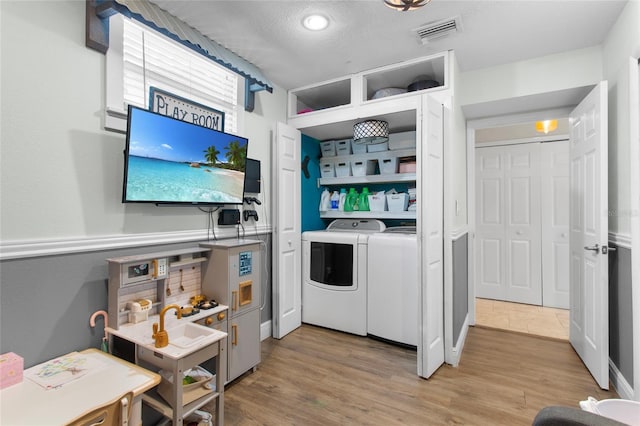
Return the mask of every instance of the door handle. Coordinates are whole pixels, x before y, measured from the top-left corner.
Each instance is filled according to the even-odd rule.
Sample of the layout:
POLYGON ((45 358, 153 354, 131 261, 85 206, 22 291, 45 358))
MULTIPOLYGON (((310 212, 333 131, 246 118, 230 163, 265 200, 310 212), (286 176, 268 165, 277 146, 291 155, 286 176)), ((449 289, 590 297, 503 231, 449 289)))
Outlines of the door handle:
POLYGON ((595 246, 588 247, 590 246, 585 246, 584 249, 586 250, 595 251, 597 254, 600 250, 600 248, 598 244, 593 245, 595 246))
POLYGON ((232 291, 232 311, 237 311, 237 300, 238 292, 236 291, 232 291))
POLYGON ((238 344, 238 326, 235 324, 233 324, 232 327, 232 345, 235 346, 238 344))

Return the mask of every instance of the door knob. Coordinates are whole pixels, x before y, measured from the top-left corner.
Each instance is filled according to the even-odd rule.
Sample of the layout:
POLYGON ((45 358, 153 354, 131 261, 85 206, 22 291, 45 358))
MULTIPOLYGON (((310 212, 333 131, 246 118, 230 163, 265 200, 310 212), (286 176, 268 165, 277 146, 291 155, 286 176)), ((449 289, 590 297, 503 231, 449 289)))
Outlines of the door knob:
POLYGON ((600 251, 600 248, 598 244, 595 244, 595 246, 590 246, 592 247, 586 246, 583 248, 586 250, 595 251, 596 253, 600 251))

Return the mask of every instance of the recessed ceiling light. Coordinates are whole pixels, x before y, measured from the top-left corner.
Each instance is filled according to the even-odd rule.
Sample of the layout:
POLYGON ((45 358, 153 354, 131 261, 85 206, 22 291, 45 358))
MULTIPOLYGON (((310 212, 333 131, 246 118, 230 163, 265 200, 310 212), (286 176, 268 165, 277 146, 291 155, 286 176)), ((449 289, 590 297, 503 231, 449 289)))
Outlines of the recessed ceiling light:
POLYGON ((329 23, 328 19, 324 16, 316 14, 310 15, 304 18, 303 22, 303 26, 308 29, 314 31, 318 31, 327 28, 329 23))

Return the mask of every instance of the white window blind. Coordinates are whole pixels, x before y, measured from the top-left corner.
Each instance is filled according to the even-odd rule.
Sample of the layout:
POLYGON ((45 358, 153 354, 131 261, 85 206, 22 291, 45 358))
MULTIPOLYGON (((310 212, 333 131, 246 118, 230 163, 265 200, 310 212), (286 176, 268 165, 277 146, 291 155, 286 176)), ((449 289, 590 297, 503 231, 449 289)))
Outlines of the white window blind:
POLYGON ((148 109, 150 87, 154 87, 202 104, 225 113, 224 131, 236 134, 238 130, 238 75, 194 52, 188 48, 132 20, 123 19, 122 54, 123 102, 148 109))

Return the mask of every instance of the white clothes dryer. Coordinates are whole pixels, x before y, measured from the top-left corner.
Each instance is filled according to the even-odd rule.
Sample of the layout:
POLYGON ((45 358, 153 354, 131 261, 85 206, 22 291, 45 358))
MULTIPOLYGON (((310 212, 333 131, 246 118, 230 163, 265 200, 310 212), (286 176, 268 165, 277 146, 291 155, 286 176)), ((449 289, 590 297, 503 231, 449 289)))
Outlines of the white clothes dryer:
POLYGON ((367 335, 367 303, 368 255, 367 246, 369 237, 384 230, 384 223, 377 220, 336 219, 323 231, 307 231, 302 234, 303 262, 302 307, 302 322, 363 336, 367 335))
POLYGON ((384 233, 373 235, 369 238, 368 245, 369 276, 368 287, 368 318, 367 322, 368 334, 391 341, 417 347, 418 337, 418 321, 419 291, 416 227, 389 227, 384 233))

